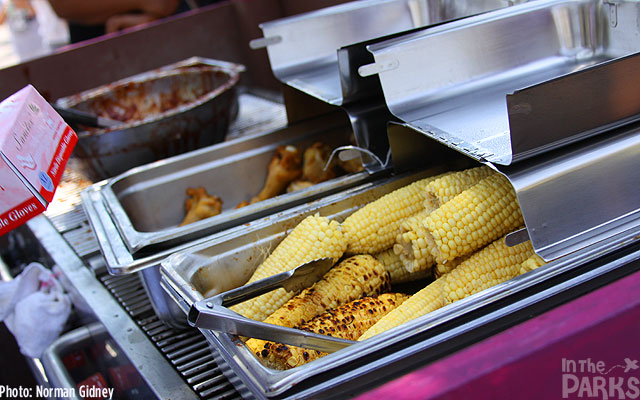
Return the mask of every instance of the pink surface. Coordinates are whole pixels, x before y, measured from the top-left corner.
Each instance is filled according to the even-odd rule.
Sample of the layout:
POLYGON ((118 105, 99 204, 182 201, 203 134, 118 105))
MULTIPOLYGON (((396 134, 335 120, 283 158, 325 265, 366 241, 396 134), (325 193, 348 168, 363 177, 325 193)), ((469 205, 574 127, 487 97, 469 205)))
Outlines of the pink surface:
POLYGON ((559 398, 578 399, 625 399, 640 398, 640 315, 640 271, 489 338, 454 354, 360 396, 359 400, 402 399, 553 399, 559 398))

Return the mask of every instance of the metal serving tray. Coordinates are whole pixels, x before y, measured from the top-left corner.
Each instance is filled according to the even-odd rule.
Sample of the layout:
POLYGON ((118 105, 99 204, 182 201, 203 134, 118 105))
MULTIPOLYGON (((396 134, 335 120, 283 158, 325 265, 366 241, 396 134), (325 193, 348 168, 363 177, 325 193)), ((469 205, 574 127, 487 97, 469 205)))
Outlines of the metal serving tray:
POLYGON ((90 223, 95 227, 103 226, 109 233, 97 239, 104 253, 111 252, 120 262, 114 262, 105 254, 110 273, 132 272, 138 268, 122 267, 122 262, 149 255, 159 250, 165 250, 209 234, 222 231, 229 228, 371 179, 367 172, 348 174, 299 191, 285 194, 238 209, 233 209, 239 202, 249 199, 260 191, 266 176, 269 162, 277 146, 283 144, 293 144, 302 149, 316 141, 320 141, 335 146, 348 144, 350 132, 340 115, 329 115, 317 120, 311 120, 274 131, 234 140, 131 170, 117 177, 96 184, 82 196, 90 223), (181 227, 177 226, 184 216, 185 189, 189 187, 204 186, 210 194, 220 196, 223 201, 223 212, 219 215, 181 227), (95 212, 97 208, 104 208, 107 214, 95 212))
MULTIPOLYGON (((479 326, 526 306, 517 304, 500 313, 479 318, 478 310, 518 293, 529 290, 525 302, 530 305, 551 294, 543 292, 531 295, 532 288, 605 254, 640 240, 640 228, 635 228, 558 260, 527 274, 414 320, 362 343, 357 343, 306 365, 287 371, 275 371, 262 365, 236 336, 204 329, 203 333, 213 348, 218 350, 242 383, 242 389, 248 389, 257 398, 318 398, 332 390, 373 371, 379 374, 391 374, 388 365, 402 359, 403 368, 408 368, 408 363, 416 363, 415 355, 465 332, 469 325, 479 326), (442 326, 463 315, 467 316, 472 312, 476 312, 470 322, 450 330, 442 330, 442 326)), ((271 249, 298 223, 306 216, 317 213, 340 221, 364 204, 396 188, 433 172, 405 175, 361 186, 291 210, 277 219, 254 224, 250 229, 239 229, 222 240, 214 239, 173 255, 161 263, 162 286, 186 314, 193 303, 213 294, 229 290, 242 284, 265 256, 267 249, 271 249)), ((561 291, 578 283, 567 279, 557 291, 561 291)), ((595 272, 580 279, 593 279, 595 272)), ((607 272, 616 266, 608 266, 607 272)))
MULTIPOLYGON (((253 48, 266 47, 273 73, 284 84, 332 105, 341 106, 350 118, 358 146, 367 149, 383 160, 387 157, 386 123, 394 118, 386 107, 378 79, 358 75, 358 67, 373 62, 373 57, 366 49, 367 45, 406 33, 411 30, 510 6, 527 0, 367 0, 352 2, 260 24, 265 37, 251 42, 253 48)), ((374 171, 380 166, 372 162, 364 162, 367 170, 374 171)))
POLYGON ((110 180, 101 190, 115 223, 131 251, 135 252, 145 247, 159 245, 167 246, 243 223, 256 217, 346 186, 366 178, 366 172, 339 177, 303 190, 286 194, 238 209, 234 206, 257 194, 265 183, 269 163, 278 145, 294 145, 302 150, 319 140, 333 147, 349 144, 351 131, 343 125, 340 118, 325 118, 321 121, 286 127, 282 129, 227 143, 181 157, 135 169, 110 180), (223 201, 223 212, 219 215, 181 227, 177 226, 184 216, 185 189, 203 185, 210 194, 220 196, 223 201))
POLYGON ((637 39, 640 31, 636 18, 640 5, 637 1, 569 0, 539 0, 491 12, 420 31, 369 46, 376 62, 359 68, 362 76, 378 74, 389 110, 408 126, 477 159, 505 165, 608 130, 640 118, 640 98, 636 89, 640 84, 640 43, 637 39))

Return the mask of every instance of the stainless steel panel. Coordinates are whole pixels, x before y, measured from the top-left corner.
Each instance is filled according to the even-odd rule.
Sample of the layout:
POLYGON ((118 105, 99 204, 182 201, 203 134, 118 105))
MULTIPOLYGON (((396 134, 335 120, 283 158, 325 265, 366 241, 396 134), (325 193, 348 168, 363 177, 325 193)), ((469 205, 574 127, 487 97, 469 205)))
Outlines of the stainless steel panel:
POLYGON ((639 61, 635 54, 640 48, 637 38, 640 33, 635 17, 640 4, 634 1, 606 2, 595 0, 539 0, 430 28, 398 38, 369 46, 376 63, 361 68, 362 75, 378 74, 389 110, 410 127, 475 158, 504 165, 595 134, 638 118, 640 111, 640 98, 634 89, 640 84, 639 61))
POLYGON ((87 213, 91 224, 114 225, 116 236, 105 235, 106 245, 99 240, 102 248, 114 242, 124 242, 127 248, 122 257, 129 257, 143 248, 148 254, 153 247, 164 249, 241 224, 315 198, 365 181, 372 177, 365 172, 344 175, 299 191, 285 194, 238 209, 234 206, 257 194, 264 184, 270 161, 277 146, 291 144, 303 149, 317 141, 321 141, 334 147, 349 143, 350 132, 341 116, 336 115, 308 121, 278 130, 238 139, 134 169, 107 181, 95 184, 93 190, 102 197, 84 196, 84 201, 91 201, 95 198, 106 206, 108 217, 95 215, 89 208, 87 213), (204 186, 210 194, 220 196, 223 201, 223 212, 219 215, 184 226, 178 226, 184 217, 185 192, 187 188, 204 186))
MULTIPOLYGON (((201 331, 257 398, 312 398, 328 391, 333 386, 359 379, 365 371, 382 371, 392 362, 412 363, 410 357, 417 351, 423 351, 463 333, 472 325, 476 327, 520 309, 523 305, 516 305, 483 318, 472 318, 468 324, 440 332, 440 328, 446 323, 550 280, 601 256, 640 241, 640 227, 635 227, 590 246, 529 273, 428 314, 361 343, 357 343, 303 366, 286 371, 276 371, 263 366, 236 336, 208 330, 201 331)), ((161 263, 162 285, 186 313, 193 303, 213 294, 225 291, 242 284, 265 256, 265 249, 273 248, 304 216, 316 213, 341 220, 363 204, 419 177, 414 175, 407 175, 354 189, 281 215, 277 221, 267 221, 231 235, 223 240, 210 240, 186 251, 175 253, 161 263)), ((541 292, 524 300, 530 305, 550 294, 541 292)), ((554 289, 556 293, 577 284, 572 280, 554 289)), ((581 281, 604 273, 604 269, 591 275, 585 274, 581 281)), ((616 265, 607 267, 609 272, 616 265)))
POLYGON ((340 79, 337 51, 341 47, 424 26, 509 6, 519 1, 497 0, 465 1, 428 0, 368 0, 352 2, 261 24, 265 38, 253 42, 253 47, 267 47, 270 63, 275 76, 282 82, 336 106, 343 104, 343 91, 340 79))
MULTIPOLYGON (((410 30, 509 6, 525 0, 467 0, 463 1, 441 0, 369 0, 353 2, 261 24, 265 38, 253 43, 267 48, 273 72, 281 82, 306 94, 331 104, 342 107, 349 116, 358 146, 372 152, 381 160, 387 159, 389 146, 386 134, 387 121, 396 120, 386 107, 377 77, 360 77, 357 71, 360 66, 373 62, 373 57, 366 49, 367 45, 400 35, 410 30)), ((365 156, 365 168, 371 172, 379 170, 381 165, 365 156)))
POLYGON ((537 253, 548 261, 571 253, 624 231, 640 227, 640 123, 635 125, 608 132, 603 138, 598 137, 500 169, 508 176, 516 191, 529 235, 537 253))

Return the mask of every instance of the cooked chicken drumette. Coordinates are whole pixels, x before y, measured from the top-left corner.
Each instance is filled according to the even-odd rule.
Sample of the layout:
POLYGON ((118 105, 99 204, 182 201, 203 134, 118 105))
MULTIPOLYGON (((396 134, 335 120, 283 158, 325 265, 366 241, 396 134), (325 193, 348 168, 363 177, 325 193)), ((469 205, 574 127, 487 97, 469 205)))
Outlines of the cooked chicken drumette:
POLYGON ((269 165, 267 178, 264 186, 257 196, 251 200, 251 204, 274 197, 283 193, 288 185, 302 174, 301 163, 301 157, 300 152, 295 146, 285 146, 281 145, 277 149, 269 165))
POLYGON ((185 202, 185 208, 187 213, 184 219, 179 226, 183 226, 206 218, 220 214, 222 210, 222 200, 218 197, 209 195, 204 187, 199 187, 197 188, 187 188, 186 193, 189 197, 185 202))

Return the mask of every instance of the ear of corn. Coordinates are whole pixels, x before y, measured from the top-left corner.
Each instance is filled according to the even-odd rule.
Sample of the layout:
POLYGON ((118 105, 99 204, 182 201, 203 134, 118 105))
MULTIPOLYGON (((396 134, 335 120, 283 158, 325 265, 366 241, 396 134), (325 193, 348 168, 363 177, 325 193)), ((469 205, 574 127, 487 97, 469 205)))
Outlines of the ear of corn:
MULTIPOLYGON (((249 283, 272 276, 278 273, 290 270, 305 263, 316 259, 328 257, 336 261, 341 257, 348 245, 339 223, 318 215, 314 215, 306 218, 295 227, 291 232, 274 250, 271 254, 256 270, 248 282, 249 283)), ((258 320, 263 320, 274 312, 295 294, 280 288, 231 307, 232 310, 246 317, 258 320)))
POLYGON ((391 282, 391 284, 396 284, 408 282, 426 278, 431 276, 431 272, 429 269, 425 269, 415 272, 410 272, 405 268, 400 256, 396 255, 393 249, 389 249, 374 255, 374 256, 384 267, 389 274, 391 282))
POLYGON ((424 219, 430 214, 430 210, 422 210, 413 216, 406 219, 401 226, 401 232, 396 239, 396 243, 393 248, 395 253, 399 256, 405 268, 409 272, 416 272, 428 269, 435 263, 435 259, 431 253, 431 248, 425 238, 427 234, 427 230, 423 223, 424 219))
POLYGON ((530 242, 526 242, 513 247, 508 247, 504 242, 504 238, 500 238, 460 263, 457 267, 433 282, 412 296, 400 306, 389 313, 362 335, 358 340, 362 341, 440 308, 448 304, 508 280, 518 275, 521 263, 534 253, 530 242))
MULTIPOLYGON (((286 327, 294 327, 302 324, 330 309, 343 305, 364 296, 375 296, 389 289, 389 275, 382 264, 371 255, 357 255, 344 260, 325 274, 323 278, 291 299, 267 318, 263 322, 286 327)), ((249 339, 246 343, 247 347, 254 353, 262 349, 266 341, 258 339, 249 339)))
POLYGON ((494 173, 488 166, 481 166, 451 173, 441 177, 429 183, 426 187, 426 198, 424 203, 425 209, 430 212, 438 208, 459 194, 476 184, 481 180, 494 173))
POLYGON ((422 210, 426 194, 424 189, 427 183, 438 177, 434 176, 420 180, 385 195, 361 208, 345 219, 342 225, 349 242, 347 252, 351 254, 358 254, 362 253, 373 254, 380 252, 392 247, 398 234, 403 220, 422 210))
POLYGON ((433 267, 433 273, 436 278, 442 277, 455 269, 459 265, 466 260, 471 256, 471 254, 459 257, 444 264, 438 263, 433 267))
POLYGON ((357 340, 362 341, 423 315, 442 307, 445 305, 443 293, 443 277, 434 281, 402 303, 402 305, 396 308, 383 317, 360 336, 357 340))
POLYGON ((522 216, 515 192, 507 178, 499 174, 493 174, 456 196, 433 212, 423 221, 428 230, 427 239, 431 246, 431 252, 438 263, 444 263, 464 255, 469 254, 524 224, 522 216))
MULTIPOLYGON (((368 297, 357 300, 327 312, 300 326, 299 329, 344 339, 355 340, 365 331, 383 316, 407 299, 407 295, 395 293, 387 293, 376 297, 368 297)), ((304 364, 327 354, 325 353, 271 342, 267 342, 255 354, 269 367, 277 369, 290 369, 304 364)))
POLYGON ((501 237, 473 255, 459 265, 452 271, 443 277, 444 281, 444 290, 446 304, 451 303, 469 296, 518 276, 522 262, 534 254, 530 240, 509 248, 501 237))
POLYGON ((546 263, 541 257, 536 254, 534 254, 526 260, 521 264, 521 267, 519 273, 522 274, 526 273, 546 264, 546 263))

